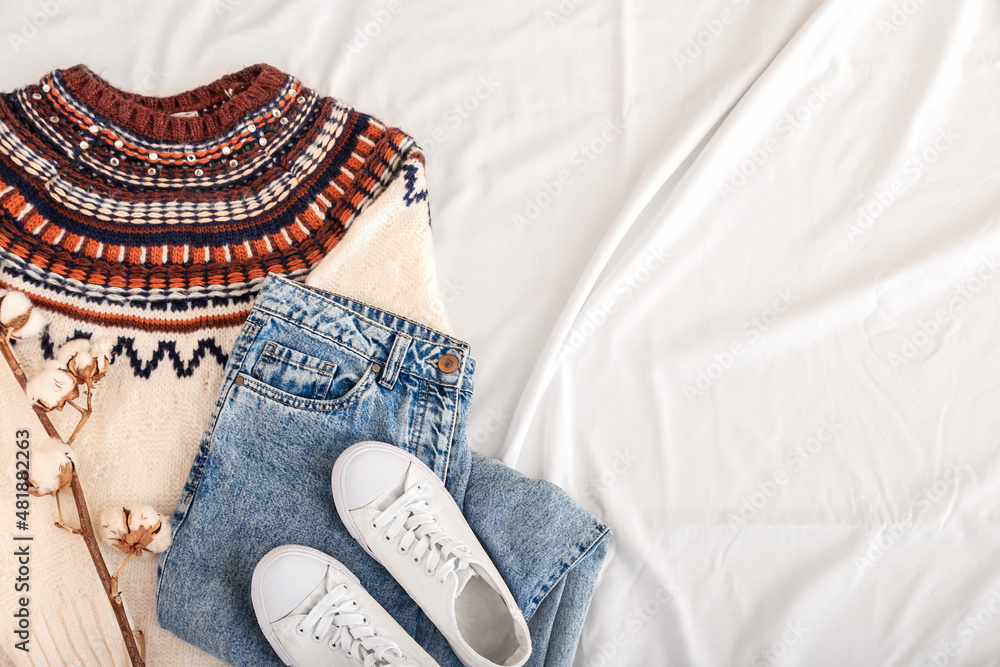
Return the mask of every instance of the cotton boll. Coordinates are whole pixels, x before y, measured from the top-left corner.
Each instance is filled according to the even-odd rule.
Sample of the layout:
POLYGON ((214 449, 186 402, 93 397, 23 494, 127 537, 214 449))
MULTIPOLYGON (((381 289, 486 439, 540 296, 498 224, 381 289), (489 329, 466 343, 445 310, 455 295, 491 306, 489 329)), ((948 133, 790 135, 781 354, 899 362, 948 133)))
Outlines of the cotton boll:
POLYGON ((110 345, 105 338, 94 342, 90 339, 80 338, 66 342, 55 354, 54 358, 74 376, 78 383, 84 383, 93 387, 93 383, 103 378, 110 364, 111 350, 110 345))
POLYGON ((12 291, 5 294, 0 299, 0 326, 5 332, 6 338, 28 338, 40 334, 45 327, 47 322, 43 314, 32 306, 30 299, 24 293, 12 291))
POLYGON ((161 527, 154 538, 146 548, 153 553, 161 553, 171 546, 172 542, 172 527, 168 517, 161 515, 160 517, 161 527))
POLYGON ((27 383, 26 393, 30 401, 37 404, 47 411, 62 409, 66 401, 80 396, 76 378, 66 370, 47 365, 27 383))
POLYGON ((91 380, 95 382, 103 378, 106 374, 113 358, 113 346, 108 338, 103 336, 98 338, 93 339, 90 347, 89 354, 94 360, 94 373, 91 380))
POLYGON ((41 496, 55 492, 71 484, 75 461, 72 448, 55 438, 50 438, 31 449, 31 464, 29 481, 32 485, 29 491, 32 495, 41 496))
POLYGON ((113 346, 107 337, 101 336, 91 340, 91 344, 89 354, 98 361, 98 364, 103 367, 110 363, 113 353, 113 346))
POLYGON ((24 339, 31 338, 40 334, 48 323, 44 315, 38 309, 32 309, 27 322, 13 334, 13 338, 24 339))
POLYGON ((131 507, 122 507, 120 512, 116 510, 106 512, 101 515, 101 527, 105 538, 116 548, 131 555, 141 555, 143 551, 160 552, 169 547, 172 539, 169 521, 150 506, 133 506, 131 507))
POLYGON ((154 528, 159 521, 159 515, 153 507, 147 505, 143 506, 136 505, 125 509, 129 510, 129 515, 127 523, 129 530, 133 530, 144 526, 150 528, 154 528))
POLYGON ((12 291, 5 295, 0 303, 0 324, 7 326, 16 318, 26 315, 33 308, 30 299, 21 292, 12 291))
POLYGON ((88 364, 92 362, 93 358, 90 354, 91 340, 84 338, 77 338, 69 341, 63 344, 54 354, 53 358, 60 363, 62 367, 67 367, 70 360, 75 360, 78 366, 88 364))
POLYGON ((149 551, 158 553, 169 547, 172 539, 169 519, 161 515, 152 506, 137 506, 132 508, 128 524, 132 532, 144 527, 149 529, 153 535, 153 539, 144 547, 149 551))
POLYGON ((101 533, 104 538, 114 546, 128 533, 125 519, 124 508, 106 510, 101 513, 100 520, 101 533))

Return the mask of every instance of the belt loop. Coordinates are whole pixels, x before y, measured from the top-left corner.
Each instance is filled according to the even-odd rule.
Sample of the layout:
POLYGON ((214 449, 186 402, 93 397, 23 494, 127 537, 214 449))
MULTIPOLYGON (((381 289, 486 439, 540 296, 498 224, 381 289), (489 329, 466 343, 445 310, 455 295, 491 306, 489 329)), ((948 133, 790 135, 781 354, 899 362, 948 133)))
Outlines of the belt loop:
POLYGON ((379 385, 387 389, 391 390, 394 386, 408 349, 412 339, 405 334, 396 333, 389 355, 378 381, 379 385))

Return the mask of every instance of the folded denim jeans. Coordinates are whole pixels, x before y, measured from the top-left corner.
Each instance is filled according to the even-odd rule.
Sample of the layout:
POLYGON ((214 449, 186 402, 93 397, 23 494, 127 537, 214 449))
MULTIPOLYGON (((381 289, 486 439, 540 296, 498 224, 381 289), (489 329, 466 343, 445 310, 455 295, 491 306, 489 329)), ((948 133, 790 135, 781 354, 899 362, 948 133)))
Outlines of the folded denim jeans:
POLYGON ((369 439, 393 444, 416 456, 440 476, 500 572, 529 623, 534 650, 529 665, 570 665, 610 537, 609 529, 550 482, 530 478, 469 450, 465 434, 473 387, 474 362, 465 343, 384 310, 270 273, 265 279, 228 360, 214 409, 173 516, 173 545, 159 556, 157 571, 157 612, 160 625, 189 643, 235 666, 282 665, 258 627, 249 593, 253 569, 263 554, 282 544, 301 544, 321 550, 342 562, 358 577, 365 588, 441 665, 461 665, 444 638, 386 570, 357 544, 339 519, 331 494, 330 477, 335 459, 351 444, 369 439))

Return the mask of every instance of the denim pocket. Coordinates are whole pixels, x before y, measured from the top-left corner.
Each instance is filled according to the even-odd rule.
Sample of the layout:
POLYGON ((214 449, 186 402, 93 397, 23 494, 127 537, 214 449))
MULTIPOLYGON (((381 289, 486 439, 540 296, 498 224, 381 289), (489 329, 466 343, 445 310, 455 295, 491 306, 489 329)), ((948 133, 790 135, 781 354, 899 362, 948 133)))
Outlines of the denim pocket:
POLYGON ((238 386, 290 407, 322 411, 341 410, 352 405, 362 398, 375 383, 377 374, 372 360, 347 346, 328 339, 310 336, 298 330, 286 330, 282 323, 272 321, 262 328, 259 352, 251 350, 246 363, 235 381, 238 386))
POLYGON ((329 391, 337 370, 337 363, 301 352, 270 340, 264 347, 260 356, 251 369, 250 376, 264 383, 300 397, 312 399, 325 399, 329 397, 329 391))

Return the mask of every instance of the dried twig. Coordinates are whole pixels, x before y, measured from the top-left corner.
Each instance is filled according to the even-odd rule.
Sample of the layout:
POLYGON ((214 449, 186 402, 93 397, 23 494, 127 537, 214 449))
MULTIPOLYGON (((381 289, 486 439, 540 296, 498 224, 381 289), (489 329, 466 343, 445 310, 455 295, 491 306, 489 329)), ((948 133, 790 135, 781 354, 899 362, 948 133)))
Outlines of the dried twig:
MULTIPOLYGON (((131 664, 135 667, 144 667, 144 660, 136 641, 136 636, 133 632, 128 621, 120 594, 117 590, 117 578, 113 582, 100 550, 96 535, 94 533, 82 486, 74 467, 71 485, 81 528, 74 530, 64 526, 59 526, 71 532, 75 532, 83 538, 104 588, 119 626, 131 664), (113 585, 115 590, 113 595, 112 590, 113 585)), ((0 337, 0 351, 21 387, 25 391, 27 384, 27 379, 23 369, 14 355, 8 339, 0 337)), ((63 440, 47 414, 39 405, 32 405, 33 409, 43 428, 49 436, 63 440)), ((88 409, 90 400, 88 395, 88 409)))
POLYGON ((92 387, 88 386, 87 395, 87 408, 85 409, 78 406, 71 401, 67 401, 67 404, 78 410, 81 414, 81 418, 66 444, 72 445, 78 435, 92 413, 91 398, 92 387))

